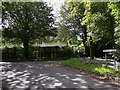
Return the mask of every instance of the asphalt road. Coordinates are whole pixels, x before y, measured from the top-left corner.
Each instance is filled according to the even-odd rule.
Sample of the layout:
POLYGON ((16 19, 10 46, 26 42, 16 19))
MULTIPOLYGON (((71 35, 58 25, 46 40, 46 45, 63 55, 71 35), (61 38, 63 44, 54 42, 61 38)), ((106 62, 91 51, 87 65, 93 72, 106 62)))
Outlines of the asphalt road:
POLYGON ((83 75, 68 69, 64 68, 59 65, 60 62, 52 61, 40 62, 40 61, 38 62, 4 62, 0 62, 1 67, 0 65, 1 74, 2 78, 1 77, 2 82, 1 82, 3 90, 37 90, 52 89, 56 89, 54 90, 61 89, 71 88, 74 90, 120 90, 119 88, 108 84, 108 83, 102 81, 96 80, 98 79, 93 78, 89 75, 83 75))

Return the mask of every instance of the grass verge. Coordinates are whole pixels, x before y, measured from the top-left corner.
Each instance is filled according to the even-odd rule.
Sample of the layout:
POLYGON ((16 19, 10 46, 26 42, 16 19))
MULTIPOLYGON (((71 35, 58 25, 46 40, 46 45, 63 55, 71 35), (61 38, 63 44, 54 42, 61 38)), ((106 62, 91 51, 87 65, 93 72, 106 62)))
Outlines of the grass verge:
POLYGON ((98 73, 103 75, 107 75, 106 74, 110 76, 116 77, 120 77, 120 71, 115 71, 114 69, 103 67, 98 65, 94 65, 82 63, 80 61, 78 58, 73 58, 66 60, 61 63, 64 65, 69 66, 73 68, 81 69, 89 71, 98 73))

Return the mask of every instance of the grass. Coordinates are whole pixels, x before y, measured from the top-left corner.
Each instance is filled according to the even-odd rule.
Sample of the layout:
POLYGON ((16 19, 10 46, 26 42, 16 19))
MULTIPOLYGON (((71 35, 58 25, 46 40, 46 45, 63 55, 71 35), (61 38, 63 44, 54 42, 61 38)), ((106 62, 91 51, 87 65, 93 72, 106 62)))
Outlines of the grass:
POLYGON ((107 75, 105 74, 116 77, 120 77, 120 71, 116 71, 110 68, 103 67, 98 65, 94 65, 82 63, 78 58, 72 58, 67 60, 66 60, 61 63, 64 65, 69 66, 74 68, 87 70, 90 71, 99 73, 103 75, 107 75))

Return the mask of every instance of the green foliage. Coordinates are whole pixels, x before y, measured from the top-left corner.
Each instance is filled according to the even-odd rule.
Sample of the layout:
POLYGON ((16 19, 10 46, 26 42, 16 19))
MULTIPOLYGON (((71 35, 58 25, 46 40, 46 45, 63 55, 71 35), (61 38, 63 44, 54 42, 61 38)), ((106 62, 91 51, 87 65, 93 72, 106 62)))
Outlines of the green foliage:
POLYGON ((118 46, 119 39, 119 33, 116 33, 120 31, 117 28, 115 32, 115 24, 117 21, 118 23, 120 19, 118 19, 120 15, 119 14, 119 9, 116 9, 120 7, 119 3, 103 2, 82 2, 78 1, 80 2, 66 2, 64 6, 61 9, 61 15, 62 19, 61 23, 62 23, 61 25, 65 26, 67 29, 72 31, 73 36, 70 37, 77 37, 75 36, 82 32, 85 35, 82 37, 81 38, 86 51, 88 52, 88 48, 87 50, 89 43, 89 37, 92 36, 93 42, 94 46, 95 44, 95 49, 94 49, 96 54, 100 54, 101 53, 103 49, 111 48, 115 47, 115 42, 116 42, 118 46), (111 10, 112 8, 112 12, 111 10), (83 27, 84 25, 84 29, 83 27), (116 12, 118 13, 115 13, 116 12))
POLYGON ((56 40, 67 42, 68 38, 69 40, 72 35, 72 31, 68 30, 68 28, 64 25, 59 24, 58 28, 57 29, 57 37, 58 39, 56 40))
POLYGON ((81 23, 83 24, 81 25, 86 25, 87 27, 88 35, 91 34, 93 38, 94 43, 95 42, 103 40, 102 38, 103 38, 108 41, 107 42, 107 43, 111 42, 112 38, 113 30, 113 26, 111 25, 114 25, 114 21, 112 15, 111 17, 109 12, 108 12, 109 10, 107 6, 107 3, 103 2, 98 3, 90 2, 89 3, 85 3, 85 7, 89 8, 87 9, 86 10, 84 14, 85 16, 83 18, 81 23))
POLYGON ((3 29, 3 37, 8 40, 13 40, 11 41, 16 42, 21 41, 23 43, 24 49, 25 57, 29 57, 29 44, 35 40, 35 42, 37 38, 38 39, 43 40, 40 38, 44 38, 46 36, 54 34, 52 33, 51 32, 51 28, 54 22, 53 15, 51 12, 52 10, 52 8, 47 6, 48 5, 43 2, 2 2, 2 9, 3 9, 2 13, 3 29))
MULTIPOLYGON (((60 23, 61 27, 65 27, 63 28, 62 29, 60 33, 59 31, 59 34, 58 38, 61 34, 62 38, 63 38, 67 39, 65 40, 68 41, 68 45, 75 51, 78 50, 79 46, 78 48, 79 44, 81 44, 83 42, 85 43, 87 39, 87 35, 85 26, 83 26, 81 25, 81 21, 84 15, 85 8, 84 7, 84 3, 82 2, 67 2, 62 6, 61 10, 61 14, 60 12, 61 16, 61 20, 60 23), (81 33, 85 33, 84 34, 83 38, 79 41, 77 39, 77 35, 81 33), (69 33, 66 33, 66 31, 71 33, 67 34, 69 33), (65 30, 65 33, 62 33, 62 31, 64 32, 65 30)), ((84 47, 85 47, 85 46, 83 43, 84 47)))
POLYGON ((112 10, 111 13, 113 15, 114 15, 117 23, 120 24, 120 2, 110 2, 108 5, 108 7, 112 10))
POLYGON ((79 40, 78 42, 76 37, 72 37, 69 41, 70 44, 73 45, 78 45, 79 44, 79 40))
POLYGON ((119 49, 118 52, 118 57, 120 60, 120 2, 110 2, 108 5, 108 6, 111 10, 111 15, 113 15, 115 20, 116 25, 115 26, 115 44, 117 49, 119 49))
POLYGON ((61 25, 66 27, 67 29, 72 31, 74 35, 75 35, 80 32, 79 29, 80 31, 80 27, 82 27, 80 22, 82 17, 83 17, 84 9, 84 4, 79 2, 66 2, 65 5, 62 6, 60 14, 61 14, 62 19, 60 23, 61 23, 61 25))
POLYGON ((115 43, 117 48, 120 49, 120 26, 119 26, 115 28, 115 43))
POLYGON ((83 43, 78 46, 78 50, 82 53, 83 53, 85 52, 85 48, 83 44, 83 43))
POLYGON ((13 38, 19 38, 23 40, 24 38, 28 38, 30 40, 34 40, 37 36, 37 38, 41 36, 42 37, 48 35, 49 31, 47 30, 50 29, 51 25, 53 22, 52 13, 51 15, 52 8, 48 7, 47 5, 42 2, 32 2, 34 3, 30 2, 13 2, 9 3, 7 2, 3 2, 2 4, 4 8, 3 9, 3 14, 2 12, 3 18, 3 22, 4 26, 3 35, 4 37, 13 38), (5 24, 6 25, 7 23, 8 27, 6 28, 5 24))
POLYGON ((120 47, 120 2, 112 2, 108 4, 108 6, 111 10, 111 15, 113 15, 115 19, 116 26, 115 31, 115 45, 116 43, 117 47, 120 47))

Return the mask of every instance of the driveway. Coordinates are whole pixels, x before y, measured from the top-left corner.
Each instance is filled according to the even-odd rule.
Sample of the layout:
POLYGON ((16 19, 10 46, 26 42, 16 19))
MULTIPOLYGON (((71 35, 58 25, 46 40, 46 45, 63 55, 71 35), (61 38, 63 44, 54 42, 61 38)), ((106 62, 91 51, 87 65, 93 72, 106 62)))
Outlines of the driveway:
POLYGON ((48 61, 42 62, 44 61, 40 61, 38 62, 0 62, 0 67, 2 79, 2 83, 3 90, 41 90, 49 88, 56 88, 55 90, 63 88, 72 88, 75 90, 120 90, 119 88, 108 84, 108 83, 102 81, 96 80, 98 79, 93 78, 89 75, 83 75, 68 69, 64 68, 59 65, 60 62, 54 61, 48 61))

